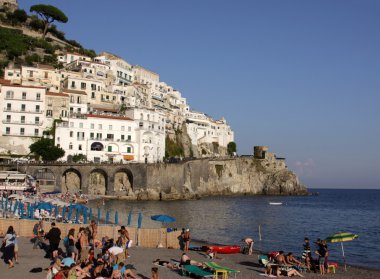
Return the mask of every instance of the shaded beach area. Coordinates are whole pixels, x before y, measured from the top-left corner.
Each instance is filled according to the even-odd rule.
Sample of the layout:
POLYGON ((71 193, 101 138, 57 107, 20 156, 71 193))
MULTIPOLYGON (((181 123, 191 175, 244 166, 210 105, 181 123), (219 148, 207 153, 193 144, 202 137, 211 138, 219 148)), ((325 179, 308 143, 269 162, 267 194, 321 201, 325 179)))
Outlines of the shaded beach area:
MULTIPOLYGON (((16 264, 14 268, 8 269, 6 264, 0 263, 1 274, 0 278, 25 278, 34 279, 46 277, 46 271, 35 273, 30 272, 31 269, 41 267, 43 270, 49 266, 50 261, 44 258, 45 252, 39 249, 32 249, 33 244, 30 242, 30 238, 24 237, 18 238, 19 248, 19 264, 16 264)), ((157 258, 168 261, 179 261, 183 251, 177 249, 133 247, 130 250, 130 256, 126 261, 128 267, 132 269, 135 274, 144 279, 150 278, 151 273, 151 269, 154 265, 151 263, 157 258)), ((213 260, 221 265, 239 270, 241 271, 236 278, 266 278, 260 274, 264 273, 264 268, 258 262, 256 253, 253 255, 234 254, 232 255, 219 255, 223 260, 213 260)), ((326 277, 339 279, 348 278, 361 278, 368 279, 380 278, 380 270, 370 269, 349 266, 346 272, 342 266, 339 266, 334 274, 321 275, 312 273, 302 273, 307 278, 324 278, 326 277)), ((160 278, 186 278, 177 271, 164 267, 158 266, 160 278)), ((203 252, 191 251, 187 254, 193 259, 200 262, 208 261, 203 252)))

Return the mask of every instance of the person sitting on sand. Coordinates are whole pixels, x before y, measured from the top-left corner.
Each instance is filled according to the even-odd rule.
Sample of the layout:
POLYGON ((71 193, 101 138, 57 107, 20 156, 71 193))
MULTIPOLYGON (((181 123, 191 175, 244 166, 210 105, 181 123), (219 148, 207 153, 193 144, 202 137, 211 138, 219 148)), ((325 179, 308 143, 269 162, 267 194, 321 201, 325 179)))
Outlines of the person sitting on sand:
POLYGON ((166 267, 173 270, 179 269, 179 266, 176 264, 172 264, 168 261, 161 260, 159 259, 155 259, 157 260, 153 261, 153 264, 161 266, 166 267))
POLYGON ((302 263, 295 258, 293 256, 292 252, 290 252, 285 256, 285 260, 286 264, 300 266, 302 263))
POLYGON ((190 259, 190 257, 185 253, 183 253, 181 257, 180 264, 180 266, 185 265, 189 265, 202 266, 203 264, 190 259))
POLYGON ((275 262, 280 265, 286 265, 286 259, 285 261, 284 251, 279 251, 278 255, 275 258, 275 262))

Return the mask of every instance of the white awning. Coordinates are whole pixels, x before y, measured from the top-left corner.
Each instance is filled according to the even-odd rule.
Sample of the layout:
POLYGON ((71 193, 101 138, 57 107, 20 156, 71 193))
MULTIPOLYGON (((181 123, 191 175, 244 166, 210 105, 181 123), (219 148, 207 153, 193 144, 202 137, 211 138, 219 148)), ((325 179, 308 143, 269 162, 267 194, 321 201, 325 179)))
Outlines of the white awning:
POLYGON ((26 174, 9 174, 8 179, 9 180, 24 180, 26 176, 26 174))

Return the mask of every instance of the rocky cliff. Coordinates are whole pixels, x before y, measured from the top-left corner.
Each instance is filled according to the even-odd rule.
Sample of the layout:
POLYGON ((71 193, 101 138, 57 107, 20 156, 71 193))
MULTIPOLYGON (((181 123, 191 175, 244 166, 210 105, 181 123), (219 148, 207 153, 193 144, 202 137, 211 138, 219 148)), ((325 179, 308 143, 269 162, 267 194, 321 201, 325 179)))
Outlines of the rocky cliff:
POLYGON ((134 198, 139 199, 167 200, 176 199, 190 199, 207 196, 218 195, 302 195, 307 194, 307 190, 305 186, 301 184, 297 176, 292 172, 287 169, 284 163, 279 164, 263 159, 256 159, 252 157, 242 157, 244 158, 222 159, 209 159, 197 160, 175 164, 166 164, 152 165, 147 167, 147 174, 148 179, 146 188, 135 191, 131 194, 134 198))

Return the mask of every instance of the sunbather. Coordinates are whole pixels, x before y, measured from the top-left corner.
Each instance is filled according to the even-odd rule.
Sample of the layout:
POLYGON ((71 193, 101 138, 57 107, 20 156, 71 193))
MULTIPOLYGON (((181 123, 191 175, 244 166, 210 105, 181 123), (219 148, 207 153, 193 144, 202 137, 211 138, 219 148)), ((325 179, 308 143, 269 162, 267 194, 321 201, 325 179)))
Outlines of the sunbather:
POLYGON ((200 268, 203 264, 190 259, 190 257, 185 253, 183 253, 181 257, 180 263, 180 267, 182 265, 191 265, 200 266, 200 268))
POLYGON ((288 253, 285 257, 285 260, 286 264, 293 265, 297 265, 297 266, 301 265, 301 262, 299 261, 295 258, 293 256, 292 252, 288 253))
POLYGON ((168 261, 164 261, 159 259, 155 259, 157 260, 153 261, 153 264, 158 265, 169 268, 174 270, 179 268, 180 267, 176 264, 172 264, 168 261))

